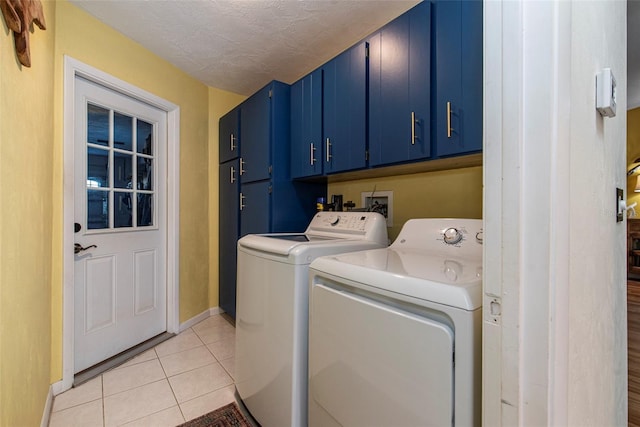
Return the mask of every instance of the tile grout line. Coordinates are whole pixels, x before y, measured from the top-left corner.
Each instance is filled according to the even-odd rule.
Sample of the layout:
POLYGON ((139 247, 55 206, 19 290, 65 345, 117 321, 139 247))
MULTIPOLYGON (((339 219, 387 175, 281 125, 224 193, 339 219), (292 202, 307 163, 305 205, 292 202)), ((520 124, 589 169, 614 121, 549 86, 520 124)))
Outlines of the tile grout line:
POLYGON ((102 413, 102 427, 106 427, 106 413, 105 400, 104 381, 103 374, 101 374, 100 377, 101 393, 102 413))
POLYGON ((158 359, 164 374, 166 380, 173 395, 174 399, 182 417, 184 423, 185 421, 186 423, 186 418, 179 401, 175 393, 175 391, 167 374, 163 364, 162 363, 160 356, 158 354, 158 359))

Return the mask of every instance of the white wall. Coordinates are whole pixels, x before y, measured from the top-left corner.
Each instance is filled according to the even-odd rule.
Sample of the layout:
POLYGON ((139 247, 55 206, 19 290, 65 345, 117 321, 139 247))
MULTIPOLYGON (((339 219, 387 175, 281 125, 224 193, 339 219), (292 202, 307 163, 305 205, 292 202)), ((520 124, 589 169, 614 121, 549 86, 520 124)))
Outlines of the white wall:
POLYGON ((483 364, 483 425, 626 425, 626 308, 625 223, 615 223, 615 187, 624 188, 626 129, 626 2, 591 1, 501 2, 485 1, 485 147, 484 151, 485 285, 485 310, 483 364), (604 67, 612 67, 618 82, 618 117, 603 120, 595 110, 595 73, 604 67), (491 302, 501 305, 500 314, 490 312, 491 302))

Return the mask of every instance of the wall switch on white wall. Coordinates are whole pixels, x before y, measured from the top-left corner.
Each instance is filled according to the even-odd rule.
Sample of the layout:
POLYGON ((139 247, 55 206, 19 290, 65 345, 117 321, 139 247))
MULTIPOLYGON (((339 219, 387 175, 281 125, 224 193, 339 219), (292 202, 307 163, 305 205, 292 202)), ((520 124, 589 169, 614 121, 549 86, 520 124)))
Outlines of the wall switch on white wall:
POLYGON ((605 68, 600 72, 596 74, 596 108, 601 115, 605 117, 614 117, 616 114, 616 80, 612 73, 610 68, 605 68))

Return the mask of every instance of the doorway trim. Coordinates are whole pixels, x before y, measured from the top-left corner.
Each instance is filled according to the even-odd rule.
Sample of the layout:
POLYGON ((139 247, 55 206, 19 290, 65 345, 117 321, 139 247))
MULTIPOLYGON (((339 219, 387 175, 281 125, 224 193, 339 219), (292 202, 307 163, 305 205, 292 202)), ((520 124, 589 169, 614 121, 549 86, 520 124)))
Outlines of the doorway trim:
POLYGON ((179 208, 180 196, 179 189, 180 163, 180 110, 179 106, 68 56, 64 55, 63 96, 63 259, 63 322, 62 353, 63 371, 62 380, 53 385, 53 394, 56 395, 71 388, 74 377, 74 255, 72 250, 74 241, 74 151, 74 114, 75 78, 81 77, 162 110, 167 113, 167 228, 166 233, 167 255, 166 263, 167 281, 167 332, 174 333, 179 332, 179 208))

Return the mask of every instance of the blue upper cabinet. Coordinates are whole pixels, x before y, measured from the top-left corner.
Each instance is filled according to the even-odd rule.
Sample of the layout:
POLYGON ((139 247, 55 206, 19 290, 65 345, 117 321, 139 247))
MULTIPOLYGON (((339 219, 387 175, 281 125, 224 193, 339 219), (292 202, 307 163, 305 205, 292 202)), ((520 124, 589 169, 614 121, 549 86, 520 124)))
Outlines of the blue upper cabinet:
POLYGON ((323 127, 324 151, 323 161, 325 173, 333 173, 359 169, 366 167, 366 147, 367 69, 366 64, 367 44, 362 42, 339 55, 323 66, 324 74, 323 103, 323 127))
POLYGON ((482 68, 483 46, 482 42, 483 8, 482 1, 437 0, 433 3, 434 13, 435 85, 435 101, 433 105, 436 121, 434 137, 436 156, 441 157, 482 151, 482 92, 483 72, 482 68))
POLYGON ((376 166, 425 159, 431 155, 431 113, 430 109, 431 97, 431 2, 425 1, 390 23, 369 38, 369 165, 376 166))
POLYGON ((298 178, 315 176, 323 174, 322 163, 323 159, 322 118, 322 69, 320 68, 291 85, 291 177, 298 178))
POLYGON ((240 130, 242 137, 242 145, 240 151, 240 179, 242 183, 264 180, 270 177, 271 156, 270 149, 270 130, 272 85, 267 85, 240 105, 241 117, 240 130))
POLYGON ((237 108, 232 110, 220 119, 219 124, 219 162, 222 163, 237 158, 239 155, 239 123, 240 109, 237 108))

